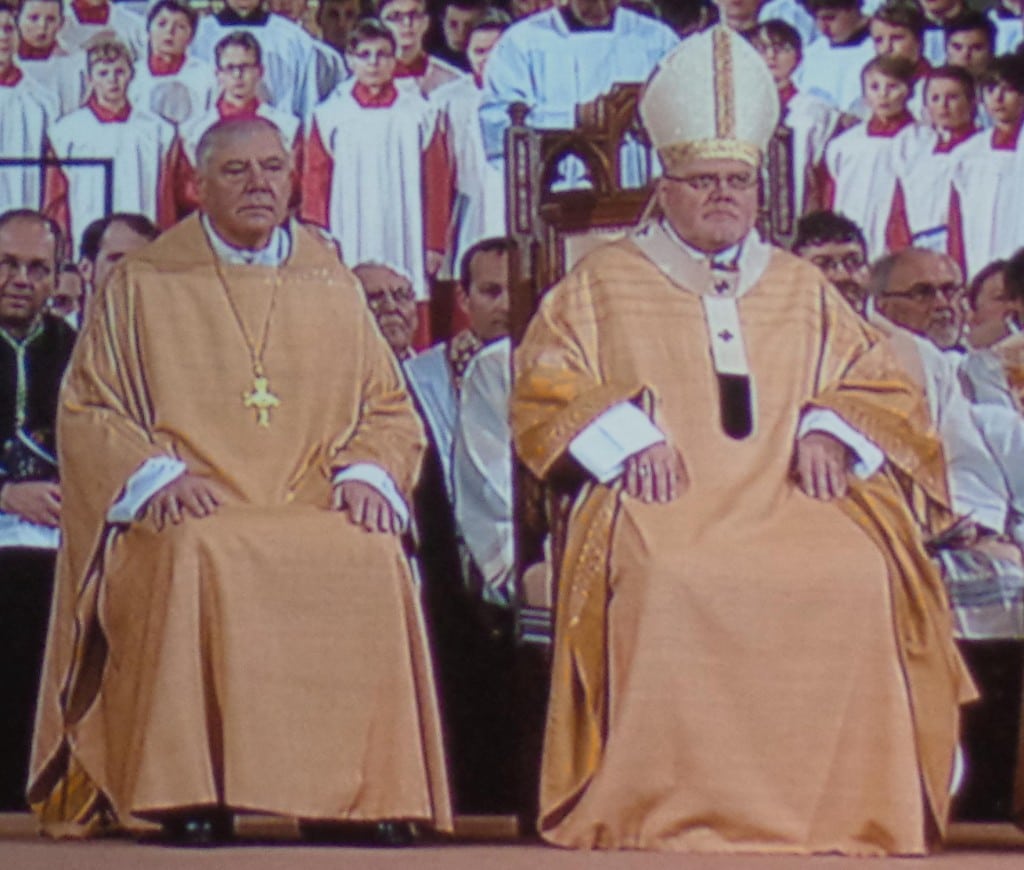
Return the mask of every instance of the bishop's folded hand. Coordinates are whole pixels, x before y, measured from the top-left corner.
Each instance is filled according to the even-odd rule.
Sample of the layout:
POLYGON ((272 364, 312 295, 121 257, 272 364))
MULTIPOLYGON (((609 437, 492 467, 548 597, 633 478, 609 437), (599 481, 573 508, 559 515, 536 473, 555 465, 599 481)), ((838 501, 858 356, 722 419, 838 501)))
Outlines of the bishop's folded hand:
POLYGON ((144 515, 152 520, 158 530, 162 529, 168 520, 174 524, 180 524, 187 514, 197 518, 207 517, 216 511, 222 502, 208 479, 186 472, 160 489, 148 500, 143 509, 144 515))
POLYGON ((810 431, 797 441, 794 465, 794 475, 803 492, 810 497, 826 501, 842 497, 848 492, 848 476, 853 457, 848 447, 832 435, 819 431, 810 431))
POLYGON ((664 503, 673 501, 682 495, 689 486, 690 481, 681 456, 677 450, 668 443, 662 442, 651 446, 631 456, 626 460, 623 477, 625 489, 628 494, 647 503, 656 502, 664 503))
POLYGON ((401 521, 388 500, 373 485, 357 480, 347 480, 334 486, 333 506, 335 510, 346 511, 352 524, 361 525, 366 531, 398 534, 401 530, 401 521))

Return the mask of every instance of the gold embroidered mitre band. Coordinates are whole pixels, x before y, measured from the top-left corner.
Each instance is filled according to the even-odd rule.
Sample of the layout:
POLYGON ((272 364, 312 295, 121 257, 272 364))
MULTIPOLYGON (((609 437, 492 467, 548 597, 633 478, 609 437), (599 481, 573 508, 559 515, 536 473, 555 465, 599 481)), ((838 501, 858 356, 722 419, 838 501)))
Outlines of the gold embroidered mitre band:
POLYGON ((779 103, 776 86, 763 60, 743 37, 723 24, 687 38, 659 64, 646 85, 639 106, 640 116, 667 174, 677 174, 685 164, 695 159, 734 159, 757 166, 779 120, 779 103))

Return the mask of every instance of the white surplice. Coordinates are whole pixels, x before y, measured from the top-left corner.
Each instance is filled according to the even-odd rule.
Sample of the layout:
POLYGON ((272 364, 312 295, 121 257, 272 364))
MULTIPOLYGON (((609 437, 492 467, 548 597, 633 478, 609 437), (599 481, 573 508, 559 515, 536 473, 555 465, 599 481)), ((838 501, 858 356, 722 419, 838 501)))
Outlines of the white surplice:
POLYGON ((956 195, 960 216, 960 238, 950 241, 952 251, 962 248, 968 278, 972 277, 993 260, 1008 257, 1024 244, 1024 209, 1020 206, 1024 200, 1024 156, 1020 135, 1013 150, 993 147, 996 129, 980 131, 957 150, 957 159, 952 170, 952 188, 956 195))
MULTIPOLYGON (((576 107, 608 92, 615 83, 645 83, 660 59, 680 41, 665 24, 623 7, 616 8, 612 27, 571 32, 560 8, 556 7, 530 16, 512 25, 498 40, 486 64, 480 116, 485 151, 490 161, 504 162, 504 134, 510 123, 508 108, 514 101, 529 105, 526 124, 537 129, 573 129, 576 107)), ((628 145, 624 183, 646 182, 646 155, 628 145)))
MULTIPOLYGON (((39 160, 45 156, 46 131, 56 112, 56 99, 24 73, 16 85, 0 86, 0 156, 8 158, 28 158, 39 160)), ((17 208, 40 209, 42 201, 42 169, 38 164, 25 166, 0 166, 0 213, 17 208)))
MULTIPOLYGON (((101 122, 89 107, 83 107, 61 119, 50 128, 50 144, 57 158, 111 158, 113 162, 113 211, 141 213, 159 224, 161 212, 167 207, 162 198, 168 155, 175 138, 174 126, 142 109, 133 108, 127 122, 101 122)), ((63 168, 68 184, 67 197, 71 238, 77 255, 82 232, 94 220, 104 215, 104 173, 97 167, 63 168)))
POLYGON ((437 108, 440 128, 443 133, 450 164, 454 171, 455 198, 449 232, 451 243, 440 278, 457 278, 464 253, 480 239, 505 235, 504 196, 503 178, 494 166, 489 164, 484 153, 479 120, 479 108, 483 92, 471 77, 462 77, 438 88, 430 98, 437 108))
POLYGON ((69 54, 57 45, 49 59, 19 59, 18 64, 25 74, 32 79, 45 90, 52 94, 57 103, 57 113, 54 120, 80 107, 86 98, 86 59, 84 51, 77 51, 69 54))
POLYGON ((340 245, 345 262, 351 266, 371 261, 396 267, 410 275, 417 300, 428 299, 425 265, 425 222, 423 156, 432 139, 436 124, 436 112, 411 81, 398 83, 396 101, 388 107, 363 108, 352 95, 353 79, 344 83, 312 113, 311 135, 318 135, 332 162, 330 178, 323 181, 329 185, 327 228, 340 245))
POLYGON ((109 12, 106 24, 90 24, 79 22, 70 4, 66 4, 64 22, 59 31, 57 38, 60 45, 69 53, 84 49, 93 39, 104 33, 114 35, 118 40, 127 44, 134 54, 137 63, 146 56, 148 41, 146 22, 142 16, 125 8, 125 4, 113 1, 109 5, 109 12))
POLYGON ((832 46, 827 39, 818 39, 805 49, 802 60, 793 77, 793 82, 801 91, 820 98, 842 111, 847 111, 854 107, 862 95, 861 72, 865 64, 875 56, 872 40, 867 36, 860 41, 850 45, 832 46))
POLYGON ((217 95, 216 75, 213 65, 189 55, 179 72, 169 75, 154 75, 146 62, 138 64, 128 91, 128 98, 132 103, 175 124, 183 124, 209 109, 217 95))
POLYGON ((797 91, 785 105, 782 123, 793 132, 793 172, 794 202, 798 215, 805 210, 806 184, 808 173, 813 173, 823 163, 826 145, 835 136, 841 113, 825 101, 815 96, 797 91))

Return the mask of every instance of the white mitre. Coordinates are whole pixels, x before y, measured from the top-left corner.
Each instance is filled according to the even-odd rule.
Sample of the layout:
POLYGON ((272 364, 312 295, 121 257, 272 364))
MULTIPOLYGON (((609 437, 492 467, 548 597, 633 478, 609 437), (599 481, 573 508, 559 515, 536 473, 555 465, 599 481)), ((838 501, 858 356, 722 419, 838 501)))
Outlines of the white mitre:
POLYGON ((723 25, 717 26, 686 38, 660 62, 645 87, 639 103, 639 115, 668 175, 678 174, 685 163, 695 159, 737 159, 757 167, 778 123, 780 110, 777 88, 764 61, 747 41, 735 31, 723 25))

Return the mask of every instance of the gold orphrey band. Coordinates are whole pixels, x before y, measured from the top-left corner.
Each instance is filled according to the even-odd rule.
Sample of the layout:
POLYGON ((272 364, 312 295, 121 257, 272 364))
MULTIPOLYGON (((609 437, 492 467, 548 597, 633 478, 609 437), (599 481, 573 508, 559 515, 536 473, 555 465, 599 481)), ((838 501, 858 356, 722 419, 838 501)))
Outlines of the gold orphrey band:
POLYGON ((718 26, 713 29, 713 52, 714 88, 716 103, 716 139, 736 139, 735 102, 731 45, 729 30, 724 26, 718 26))

